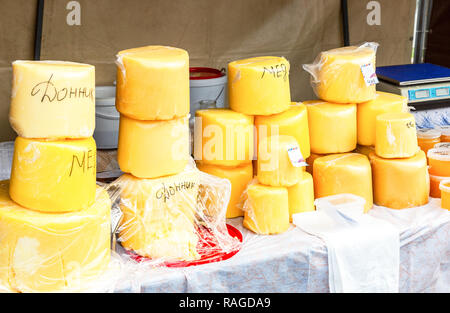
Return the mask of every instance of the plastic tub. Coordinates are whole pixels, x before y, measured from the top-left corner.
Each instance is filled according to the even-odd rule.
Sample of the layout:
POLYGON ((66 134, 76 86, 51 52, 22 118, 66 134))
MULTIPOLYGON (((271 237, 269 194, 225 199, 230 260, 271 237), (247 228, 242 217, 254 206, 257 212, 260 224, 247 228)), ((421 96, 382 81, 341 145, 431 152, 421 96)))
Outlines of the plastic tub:
POLYGON ((446 180, 441 181, 440 185, 441 195, 441 207, 445 209, 450 210, 450 179, 446 180))
POLYGON ((221 108, 229 107, 226 102, 227 84, 227 77, 224 71, 206 67, 190 67, 190 111, 191 117, 195 117, 195 112, 200 109, 212 108, 216 107, 221 108))
POLYGON ((417 132, 418 145, 426 154, 430 148, 431 149, 438 143, 440 143, 441 135, 441 131, 437 129, 434 129, 431 128, 427 129, 418 129, 417 132))
POLYGON ((98 149, 116 149, 118 141, 119 121, 120 115, 115 106, 115 86, 100 86, 96 88, 96 127, 93 135, 98 149))
POLYGON ((450 149, 444 148, 434 148, 429 150, 427 154, 429 166, 429 171, 431 175, 442 176, 450 177, 450 149))
POLYGON ((323 210, 330 212, 339 211, 344 214, 357 215, 363 215, 364 211, 366 200, 359 196, 353 194, 343 193, 330 196, 319 198, 314 201, 315 206, 318 211, 323 210))
POLYGON ((440 185, 441 181, 450 179, 450 177, 446 177, 430 175, 430 197, 437 198, 441 198, 441 196, 440 185))
POLYGON ((437 144, 435 144, 434 148, 445 148, 450 149, 450 142, 441 142, 437 144))
POLYGON ((441 142, 450 142, 450 125, 446 125, 448 126, 442 126, 440 127, 441 135, 441 142))

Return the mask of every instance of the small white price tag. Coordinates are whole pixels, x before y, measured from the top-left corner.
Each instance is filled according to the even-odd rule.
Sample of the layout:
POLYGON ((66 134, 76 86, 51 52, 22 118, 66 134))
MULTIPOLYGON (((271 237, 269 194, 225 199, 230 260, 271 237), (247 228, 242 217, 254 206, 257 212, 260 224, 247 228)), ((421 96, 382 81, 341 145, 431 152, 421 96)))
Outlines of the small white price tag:
POLYGON ((298 167, 307 166, 307 164, 304 159, 298 146, 291 146, 290 148, 289 146, 287 151, 291 162, 294 167, 298 167))
POLYGON ((362 65, 361 66, 361 71, 364 79, 367 86, 370 86, 378 83, 379 82, 374 69, 373 65, 370 63, 362 65))

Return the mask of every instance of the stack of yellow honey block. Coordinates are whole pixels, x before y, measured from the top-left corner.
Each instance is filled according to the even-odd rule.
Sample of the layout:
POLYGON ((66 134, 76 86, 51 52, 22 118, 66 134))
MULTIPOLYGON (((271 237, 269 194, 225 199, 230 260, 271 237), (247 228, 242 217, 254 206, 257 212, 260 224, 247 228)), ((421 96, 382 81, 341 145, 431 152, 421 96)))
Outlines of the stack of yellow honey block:
POLYGON ((120 233, 119 240, 125 248, 145 257, 188 260, 199 258, 196 248, 198 240, 194 219, 199 186, 198 175, 188 163, 189 157, 189 57, 186 51, 178 48, 162 46, 147 46, 121 51, 117 54, 117 80, 116 107, 120 114, 118 150, 118 163, 122 171, 127 173, 120 177, 121 190, 120 197, 120 206, 124 215, 119 228, 120 233))
POLYGON ((80 290, 90 281, 104 271, 110 260, 110 215, 111 203, 106 191, 96 186, 96 145, 92 136, 95 125, 95 68, 86 64, 52 61, 14 61, 13 66, 13 83, 11 96, 10 121, 18 135, 16 139, 10 181, 0 181, 0 285, 18 292, 43 292, 80 290))

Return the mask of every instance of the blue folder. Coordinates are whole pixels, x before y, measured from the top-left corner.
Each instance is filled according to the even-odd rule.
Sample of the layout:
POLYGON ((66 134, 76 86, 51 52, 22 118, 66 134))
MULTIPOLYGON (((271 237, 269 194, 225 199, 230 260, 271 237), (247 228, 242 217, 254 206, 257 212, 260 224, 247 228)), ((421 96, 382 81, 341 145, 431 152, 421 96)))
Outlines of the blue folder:
POLYGON ((377 77, 382 80, 386 81, 399 86, 407 86, 421 84, 450 81, 450 68, 428 63, 421 63, 419 64, 409 64, 377 67, 376 70, 377 77))

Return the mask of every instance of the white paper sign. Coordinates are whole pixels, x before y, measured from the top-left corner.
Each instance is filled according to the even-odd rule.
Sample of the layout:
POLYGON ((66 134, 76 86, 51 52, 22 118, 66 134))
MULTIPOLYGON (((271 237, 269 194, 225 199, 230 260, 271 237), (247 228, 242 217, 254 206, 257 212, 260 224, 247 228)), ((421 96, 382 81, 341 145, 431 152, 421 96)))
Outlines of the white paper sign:
POLYGON ((361 71, 365 82, 367 86, 370 86, 378 83, 379 82, 374 69, 373 65, 370 63, 362 65, 361 66, 361 71))
POLYGON ((307 166, 307 164, 304 159, 298 146, 291 146, 293 147, 289 147, 287 151, 291 162, 294 167, 298 167, 307 166))

